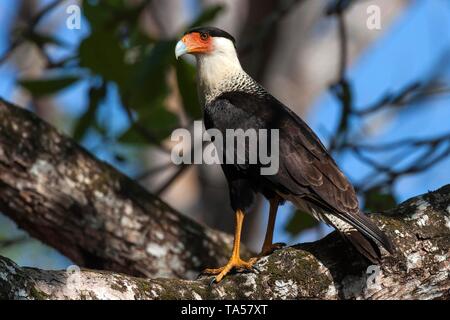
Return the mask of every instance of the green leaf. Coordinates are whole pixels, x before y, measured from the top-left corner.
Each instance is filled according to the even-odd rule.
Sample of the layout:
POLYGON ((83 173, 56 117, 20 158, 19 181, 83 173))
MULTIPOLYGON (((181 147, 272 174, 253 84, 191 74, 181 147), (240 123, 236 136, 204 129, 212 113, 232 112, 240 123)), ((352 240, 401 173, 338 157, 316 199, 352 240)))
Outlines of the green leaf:
POLYGON ((165 101, 167 96, 170 92, 167 82, 167 74, 175 60, 173 52, 176 41, 159 41, 154 44, 150 51, 145 53, 141 59, 133 67, 131 72, 132 76, 127 86, 121 88, 121 95, 128 107, 136 113, 139 123, 139 127, 133 126, 128 130, 119 138, 119 142, 130 144, 141 144, 158 143, 163 139, 167 137, 178 124, 178 118, 165 107, 165 101), (153 139, 148 139, 142 132, 142 126, 145 126, 145 131, 151 135, 153 139))
POLYGON ((210 22, 213 21, 224 8, 224 6, 222 5, 212 5, 204 10, 196 19, 190 26, 190 28, 197 26, 200 26, 210 22))
POLYGON ((139 28, 138 18, 149 1, 143 1, 133 4, 129 1, 119 0, 102 0, 97 3, 91 3, 88 1, 83 1, 83 13, 90 25, 93 32, 103 30, 113 32, 117 31, 125 23, 133 29, 139 28))
POLYGON ((118 141, 125 144, 150 144, 153 142, 158 143, 169 136, 175 128, 179 125, 177 116, 168 110, 162 104, 148 109, 146 113, 139 118, 139 125, 133 125, 118 138, 118 141), (145 134, 142 133, 140 128, 144 128, 145 132, 151 135, 153 141, 147 138, 145 134))
POLYGON ((181 60, 176 63, 176 72, 177 76, 178 86, 182 99, 183 105, 187 114, 193 119, 197 119, 201 118, 202 114, 201 109, 198 98, 196 85, 195 74, 195 68, 191 65, 183 60, 181 60))
POLYGON ((129 2, 128 1, 120 0, 101 0, 102 4, 106 4, 108 6, 113 8, 117 10, 120 10, 125 8, 125 4, 129 2))
POLYGON ((312 228, 318 225, 320 223, 310 215, 302 211, 298 210, 296 210, 287 223, 285 229, 291 236, 294 236, 299 234, 303 231, 307 229, 312 228))
POLYGON ((122 87, 121 94, 126 97, 130 107, 139 112, 142 110, 149 110, 152 106, 160 104, 165 99, 169 92, 166 80, 166 76, 170 66, 174 63, 175 59, 173 52, 175 44, 175 41, 160 41, 154 45, 150 52, 146 53, 139 62, 134 65, 131 73, 132 75, 127 87, 122 87))
POLYGON ((89 103, 88 107, 86 111, 78 120, 74 128, 73 137, 76 141, 81 141, 84 137, 88 129, 96 125, 96 115, 101 102, 104 100, 106 93, 106 87, 107 86, 103 85, 99 87, 91 87, 89 91, 89 103))
POLYGON ((29 91, 34 96, 38 97, 53 94, 64 89, 78 81, 81 78, 73 76, 63 76, 63 77, 43 79, 23 79, 18 81, 20 85, 29 91))
POLYGON ((150 144, 150 143, 140 131, 138 127, 136 125, 132 125, 121 135, 118 137, 117 141, 124 144, 133 145, 141 145, 150 144))
POLYGON ((88 20, 90 25, 93 32, 95 32, 101 29, 105 29, 108 24, 113 20, 114 16, 114 12, 107 6, 92 3, 88 1, 83 1, 83 13, 87 20, 88 20))
POLYGON ((80 66, 86 68, 90 69, 92 73, 100 75, 104 79, 108 81, 114 81, 121 87, 125 86, 129 77, 130 67, 125 64, 125 51, 121 46, 119 40, 112 32, 102 31, 92 33, 88 38, 83 40, 79 47, 80 66))
POLYGON ((135 49, 137 48, 142 51, 142 55, 144 55, 146 49, 156 42, 157 40, 142 32, 143 31, 137 28, 134 28, 130 33, 128 39, 127 39, 129 43, 129 48, 133 48, 135 49))
POLYGON ((381 212, 392 208, 397 205, 397 201, 393 195, 382 191, 377 188, 371 189, 365 192, 365 209, 371 212, 381 212))

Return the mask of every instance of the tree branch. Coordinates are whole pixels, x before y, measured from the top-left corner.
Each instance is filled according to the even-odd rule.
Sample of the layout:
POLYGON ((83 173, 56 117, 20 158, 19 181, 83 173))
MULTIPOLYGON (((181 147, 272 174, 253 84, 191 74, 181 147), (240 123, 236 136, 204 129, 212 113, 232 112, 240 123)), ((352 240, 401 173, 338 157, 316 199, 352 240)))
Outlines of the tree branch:
POLYGON ((68 138, 29 112, 0 100, 0 209, 33 236, 60 250, 78 265, 102 271, 84 270, 79 272, 49 271, 19 267, 8 259, 0 257, 0 298, 55 299, 115 298, 119 299, 214 298, 317 298, 322 299, 359 298, 380 299, 384 298, 421 299, 450 298, 450 185, 423 196, 415 198, 384 214, 372 215, 373 221, 391 237, 398 249, 394 255, 386 256, 381 267, 371 266, 335 233, 317 242, 297 245, 276 252, 258 262, 259 273, 232 275, 219 284, 209 288, 209 277, 196 280, 164 279, 158 277, 192 279, 201 268, 223 265, 230 251, 231 240, 228 236, 201 226, 176 212, 156 197, 149 194, 140 186, 108 165, 99 161, 68 138), (143 276, 157 279, 145 279, 132 276, 143 276))
POLYGON ((8 216, 31 235, 57 249, 78 265, 83 267, 120 272, 135 276, 193 278, 205 267, 225 263, 233 241, 229 236, 202 226, 181 215, 133 181, 107 164, 98 160, 74 142, 28 111, 12 105, 0 99, 0 211, 8 216))
POLYGON ((307 298, 330 299, 450 299, 450 184, 438 190, 412 199, 392 210, 381 214, 372 215, 373 220, 391 237, 398 249, 394 255, 385 257, 381 266, 370 266, 335 233, 317 242, 298 245, 280 250, 262 259, 257 263, 260 273, 250 273, 227 276, 221 283, 209 287, 207 277, 195 281, 172 279, 143 279, 110 272, 86 270, 80 272, 48 271, 19 267, 10 260, 0 257, 0 298, 51 299, 255 299, 296 299, 307 298))

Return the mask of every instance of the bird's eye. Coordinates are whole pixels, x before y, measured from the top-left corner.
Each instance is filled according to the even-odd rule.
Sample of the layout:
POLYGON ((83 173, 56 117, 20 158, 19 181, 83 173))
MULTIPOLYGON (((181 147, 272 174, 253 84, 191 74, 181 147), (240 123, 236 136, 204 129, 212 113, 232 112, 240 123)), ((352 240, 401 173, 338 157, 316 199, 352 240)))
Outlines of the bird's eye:
POLYGON ((200 32, 200 36, 201 40, 205 41, 206 40, 210 37, 209 36, 207 33, 202 32, 201 34, 200 32))

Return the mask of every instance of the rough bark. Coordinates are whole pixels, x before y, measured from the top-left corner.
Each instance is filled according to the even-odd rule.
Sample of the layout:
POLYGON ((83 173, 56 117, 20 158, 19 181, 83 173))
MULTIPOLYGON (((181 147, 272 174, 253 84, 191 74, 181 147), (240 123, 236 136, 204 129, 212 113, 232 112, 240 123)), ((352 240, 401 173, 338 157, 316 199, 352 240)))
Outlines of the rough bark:
POLYGON ((98 160, 70 139, 26 110, 12 105, 0 99, 0 211, 8 216, 32 236, 57 249, 78 265, 89 268, 114 271, 136 276, 194 278, 203 267, 224 263, 231 249, 232 240, 228 235, 208 229, 181 215, 133 181, 107 164, 98 160))
POLYGON ((258 261, 259 273, 236 274, 226 277, 221 283, 209 286, 209 278, 205 277, 196 281, 173 279, 143 279, 105 271, 82 270, 78 272, 66 271, 47 271, 28 268, 21 268, 8 259, 0 257, 0 299, 154 299, 303 299, 307 298, 324 299, 450 299, 450 184, 436 191, 410 200, 397 208, 382 214, 372 215, 373 220, 391 237, 397 248, 396 254, 386 256, 380 266, 370 266, 335 233, 317 242, 298 245, 280 250, 258 261))
POLYGON ((76 264, 102 270, 49 271, 20 267, 8 259, 0 257, 0 298, 47 299, 269 299, 349 299, 450 299, 450 185, 422 196, 411 199, 391 211, 371 216, 375 223, 390 236, 397 248, 395 255, 385 255, 381 266, 371 266, 334 232, 320 241, 285 248, 259 260, 257 267, 261 272, 231 275, 210 288, 208 276, 198 280, 168 279, 155 277, 171 277, 188 278, 204 265, 213 266, 222 264, 229 253, 229 237, 203 227, 183 217, 111 167, 96 160, 84 150, 30 113, 0 101, 0 209, 33 235, 55 247, 73 259, 76 264), (147 279, 130 276, 123 273, 156 278, 147 279))

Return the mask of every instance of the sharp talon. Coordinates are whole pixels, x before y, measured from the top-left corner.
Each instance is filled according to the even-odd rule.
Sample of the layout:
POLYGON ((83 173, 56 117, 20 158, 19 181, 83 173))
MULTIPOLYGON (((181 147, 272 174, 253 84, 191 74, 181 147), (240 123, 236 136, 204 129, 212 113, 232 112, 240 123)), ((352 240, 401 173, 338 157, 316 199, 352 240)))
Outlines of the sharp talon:
POLYGON ((216 280, 216 279, 214 276, 209 283, 209 287, 212 287, 214 284, 216 280))
POLYGON ((252 268, 253 263, 245 261, 240 258, 239 253, 240 238, 244 216, 244 212, 238 208, 236 211, 236 222, 235 235, 232 254, 226 265, 220 268, 214 269, 206 269, 207 273, 217 275, 209 282, 211 287, 215 281, 217 283, 221 282, 224 277, 232 271, 234 270, 238 272, 243 270, 247 270, 252 268))

